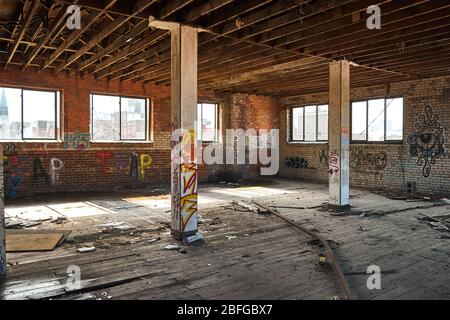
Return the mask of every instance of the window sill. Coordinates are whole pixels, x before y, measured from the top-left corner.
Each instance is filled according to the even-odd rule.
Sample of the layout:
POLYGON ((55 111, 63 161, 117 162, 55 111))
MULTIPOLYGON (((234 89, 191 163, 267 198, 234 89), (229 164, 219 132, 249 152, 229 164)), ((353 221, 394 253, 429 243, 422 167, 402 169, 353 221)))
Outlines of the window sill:
POLYGON ((4 144, 5 143, 12 143, 10 144, 19 143, 29 143, 27 144, 34 143, 47 143, 54 144, 61 143, 64 141, 58 140, 0 140, 0 143, 4 144))
POLYGON ((328 141, 289 141, 286 143, 291 144, 297 144, 302 145, 302 144, 306 145, 317 144, 323 145, 324 144, 328 144, 328 141))
POLYGON ((124 140, 120 141, 90 141, 91 144, 150 144, 154 142, 149 140, 137 141, 124 140))
POLYGON ((402 145, 404 141, 403 140, 401 141, 351 141, 350 144, 353 145, 402 145))

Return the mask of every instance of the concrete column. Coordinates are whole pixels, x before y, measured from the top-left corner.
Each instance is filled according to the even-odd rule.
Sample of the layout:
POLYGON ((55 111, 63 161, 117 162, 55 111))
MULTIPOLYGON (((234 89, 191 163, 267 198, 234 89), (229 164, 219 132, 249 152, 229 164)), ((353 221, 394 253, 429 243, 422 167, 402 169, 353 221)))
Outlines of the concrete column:
POLYGON ((349 155, 350 139, 349 135, 350 115, 350 67, 349 62, 345 60, 330 62, 330 79, 329 102, 329 198, 329 206, 334 209, 343 210, 350 208, 349 197, 349 155))
POLYGON ((198 29, 171 22, 157 21, 150 17, 150 26, 171 31, 171 114, 172 134, 171 193, 172 233, 175 238, 182 239, 197 233, 198 229, 198 205, 197 182, 198 178, 197 155, 197 134, 196 130, 197 114, 197 79, 198 29))
POLYGON ((4 196, 3 163, 3 146, 4 145, 0 144, 0 279, 6 276, 7 266, 6 255, 5 232, 4 206, 4 196))

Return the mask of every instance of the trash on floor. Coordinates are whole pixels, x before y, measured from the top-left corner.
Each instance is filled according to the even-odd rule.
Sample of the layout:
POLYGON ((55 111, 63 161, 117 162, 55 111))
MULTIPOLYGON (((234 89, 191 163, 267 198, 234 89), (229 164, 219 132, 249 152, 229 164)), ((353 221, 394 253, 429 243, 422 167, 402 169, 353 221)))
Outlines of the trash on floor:
POLYGON ((204 236, 200 233, 196 234, 192 236, 184 238, 183 241, 185 245, 190 245, 192 244, 204 242, 204 236))
POLYGON ((94 247, 80 247, 82 248, 78 248, 77 251, 77 252, 82 253, 86 253, 95 252, 96 250, 96 248, 94 247))
POLYGON ((179 250, 183 247, 177 244, 174 245, 168 245, 163 249, 165 250, 172 251, 179 250))
POLYGON ((146 242, 150 244, 151 244, 161 240, 161 238, 160 237, 156 237, 158 238, 151 239, 146 242))

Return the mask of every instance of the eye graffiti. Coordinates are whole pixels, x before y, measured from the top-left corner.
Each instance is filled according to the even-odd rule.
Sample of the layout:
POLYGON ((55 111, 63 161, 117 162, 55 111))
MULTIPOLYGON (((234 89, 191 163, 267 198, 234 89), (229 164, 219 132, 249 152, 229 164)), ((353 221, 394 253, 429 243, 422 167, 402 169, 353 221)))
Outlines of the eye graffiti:
POLYGON ((415 131, 410 134, 408 138, 409 150, 411 157, 417 158, 417 165, 422 167, 422 171, 423 177, 428 178, 431 173, 431 167, 435 164, 437 159, 442 159, 445 155, 444 142, 445 144, 444 130, 439 121, 439 116, 435 113, 430 105, 425 106, 425 113, 418 116, 418 120, 415 125, 415 131))

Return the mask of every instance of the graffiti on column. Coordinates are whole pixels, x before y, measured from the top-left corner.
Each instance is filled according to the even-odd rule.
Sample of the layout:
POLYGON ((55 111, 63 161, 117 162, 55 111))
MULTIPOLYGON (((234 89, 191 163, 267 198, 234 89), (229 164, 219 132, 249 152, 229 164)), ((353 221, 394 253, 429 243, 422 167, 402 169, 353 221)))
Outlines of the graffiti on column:
POLYGON ((328 172, 331 176, 332 175, 335 173, 339 172, 339 161, 338 157, 337 152, 336 150, 332 150, 329 159, 329 168, 328 172))
POLYGON ((195 216, 197 213, 198 208, 197 199, 197 173, 197 166, 194 164, 182 164, 181 168, 182 186, 180 203, 181 207, 182 231, 191 231, 196 228, 195 216), (189 226, 192 220, 195 226, 191 228, 189 226))
MULTIPOLYGON (((180 164, 180 155, 177 149, 177 145, 180 141, 174 141, 171 138, 171 198, 172 206, 171 210, 172 230, 180 231, 182 223, 180 219, 180 164)), ((171 125, 171 133, 174 133, 179 127, 178 119, 174 119, 171 125)))
POLYGON ((410 134, 408 138, 409 150, 410 156, 417 159, 417 166, 422 167, 422 174, 424 178, 428 178, 430 176, 432 167, 436 162, 436 160, 444 158, 445 154, 445 149, 444 145, 445 143, 444 130, 439 121, 439 115, 435 113, 430 105, 425 106, 425 114, 421 114, 419 115, 415 124, 415 131, 410 134))

